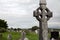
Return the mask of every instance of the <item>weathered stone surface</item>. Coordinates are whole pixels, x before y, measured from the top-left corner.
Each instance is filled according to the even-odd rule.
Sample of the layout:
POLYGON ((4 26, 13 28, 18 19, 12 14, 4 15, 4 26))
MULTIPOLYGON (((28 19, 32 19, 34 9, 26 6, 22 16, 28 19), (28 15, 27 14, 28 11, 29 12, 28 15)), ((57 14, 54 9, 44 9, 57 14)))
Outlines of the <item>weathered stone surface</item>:
POLYGON ((50 12, 50 11, 46 6, 46 0, 40 0, 40 6, 41 7, 37 8, 38 9, 33 12, 35 14, 33 14, 35 18, 36 16, 36 18, 39 22, 39 30, 40 28, 39 35, 39 40, 48 40, 48 26, 47 22, 52 16, 52 12, 50 12), (40 13, 40 11, 41 11, 41 12, 40 13))
POLYGON ((26 40, 30 40, 27 38, 23 39, 26 40))
POLYGON ((21 34, 21 40, 24 40, 26 35, 27 34, 23 31, 21 34))
POLYGON ((12 35, 10 34, 9 33, 7 39, 10 40, 12 40, 12 35))
POLYGON ((40 3, 41 4, 42 3, 46 4, 46 0, 41 0, 40 3))

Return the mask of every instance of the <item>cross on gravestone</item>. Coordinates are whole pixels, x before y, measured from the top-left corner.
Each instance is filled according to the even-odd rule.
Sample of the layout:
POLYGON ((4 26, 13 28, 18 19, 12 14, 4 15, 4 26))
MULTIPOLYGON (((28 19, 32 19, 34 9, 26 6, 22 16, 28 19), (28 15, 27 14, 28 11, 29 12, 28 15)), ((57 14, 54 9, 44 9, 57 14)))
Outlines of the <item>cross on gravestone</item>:
POLYGON ((36 17, 36 18, 39 22, 39 40, 48 40, 48 28, 47 21, 52 17, 52 13, 46 6, 46 0, 40 0, 40 7, 36 9, 33 13, 34 17, 36 17))

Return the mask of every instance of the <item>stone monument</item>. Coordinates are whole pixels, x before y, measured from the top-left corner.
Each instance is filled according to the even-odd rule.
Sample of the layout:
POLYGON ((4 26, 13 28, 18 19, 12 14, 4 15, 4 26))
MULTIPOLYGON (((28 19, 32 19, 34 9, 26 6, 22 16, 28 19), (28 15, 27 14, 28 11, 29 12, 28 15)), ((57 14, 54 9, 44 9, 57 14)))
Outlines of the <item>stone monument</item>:
POLYGON ((52 17, 52 13, 46 6, 47 2, 46 4, 46 0, 40 0, 40 5, 39 3, 40 7, 37 8, 33 13, 34 17, 36 17, 36 18, 39 22, 39 40, 48 40, 48 26, 47 21, 52 17))
POLYGON ((23 31, 22 30, 21 36, 21 40, 24 40, 25 39, 26 33, 23 31))
POLYGON ((12 35, 10 34, 9 33, 7 39, 10 40, 12 40, 12 35))

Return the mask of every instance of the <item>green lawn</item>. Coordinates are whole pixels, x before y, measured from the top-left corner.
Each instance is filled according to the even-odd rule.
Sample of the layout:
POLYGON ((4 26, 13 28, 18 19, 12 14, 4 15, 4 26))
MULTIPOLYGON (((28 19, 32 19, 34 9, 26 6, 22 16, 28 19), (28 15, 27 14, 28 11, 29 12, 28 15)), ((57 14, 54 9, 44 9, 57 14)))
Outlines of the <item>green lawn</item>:
MULTIPOLYGON (((18 40, 20 38, 21 34, 18 32, 10 32, 12 35, 12 40, 18 40)), ((9 32, 7 32, 3 33, 3 35, 2 40, 7 40, 7 35, 8 37, 9 32)))
MULTIPOLYGON (((27 35, 26 35, 29 40, 39 40, 38 34, 37 34, 34 32, 28 32, 27 35)), ((48 34, 48 38, 50 38, 50 34, 48 34)))
MULTIPOLYGON (((37 34, 34 32, 28 32, 27 30, 26 37, 30 40, 38 40, 39 39, 38 34, 37 34)), ((19 40, 17 39, 21 38, 21 33, 17 32, 10 32, 12 35, 12 40, 19 40)), ((4 34, 3 32, 3 38, 0 40, 7 40, 7 35, 8 37, 9 32, 5 32, 4 34)), ((49 37, 50 39, 50 34, 48 35, 49 37)))
POLYGON ((26 35, 29 40, 38 40, 38 35, 34 32, 28 32, 27 35, 26 35))

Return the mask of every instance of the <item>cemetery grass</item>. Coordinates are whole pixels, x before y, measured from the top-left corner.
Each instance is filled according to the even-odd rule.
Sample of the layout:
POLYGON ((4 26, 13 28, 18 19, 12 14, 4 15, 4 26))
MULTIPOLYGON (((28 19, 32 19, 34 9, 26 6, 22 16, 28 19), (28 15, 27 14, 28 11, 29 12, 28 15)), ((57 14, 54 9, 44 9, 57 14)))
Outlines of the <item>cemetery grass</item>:
POLYGON ((38 34, 37 34, 34 32, 27 32, 26 37, 30 40, 38 40, 38 34))
MULTIPOLYGON (((37 36, 39 35, 34 32, 28 32, 27 31, 26 36, 29 40, 38 40, 39 37, 37 36)), ((21 37, 21 33, 17 32, 10 32, 12 35, 12 40, 19 40, 21 37)), ((3 32, 3 36, 1 40, 7 40, 7 35, 8 37, 9 32, 5 32, 4 34, 3 32)), ((48 36, 50 37, 50 33, 48 36)))
MULTIPOLYGON (((12 34, 12 40, 18 40, 19 39, 21 34, 18 32, 10 32, 12 34)), ((3 33, 3 35, 2 40, 7 40, 7 35, 8 37, 9 32, 7 32, 3 33)))
MULTIPOLYGON (((39 40, 38 34, 37 34, 34 32, 27 32, 26 37, 30 40, 39 40)), ((49 39, 51 37, 49 32, 48 37, 49 39)))

